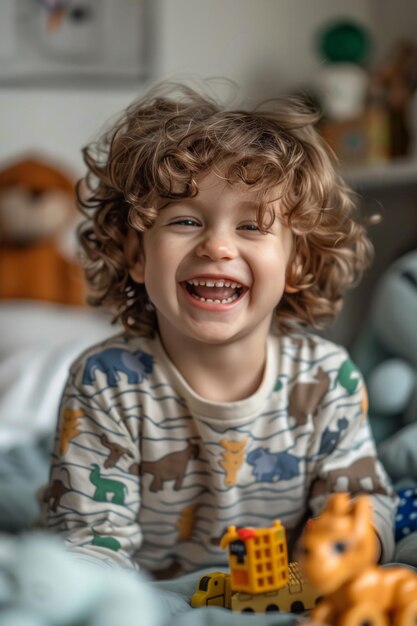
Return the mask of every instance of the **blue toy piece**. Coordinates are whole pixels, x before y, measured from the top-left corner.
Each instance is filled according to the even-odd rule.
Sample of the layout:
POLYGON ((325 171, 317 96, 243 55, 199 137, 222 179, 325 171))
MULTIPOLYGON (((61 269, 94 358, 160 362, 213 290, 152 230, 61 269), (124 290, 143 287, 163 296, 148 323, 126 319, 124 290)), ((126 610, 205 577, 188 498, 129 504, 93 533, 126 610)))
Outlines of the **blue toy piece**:
POLYGON ((413 251, 398 259, 381 278, 376 290, 367 324, 352 349, 352 355, 362 372, 368 388, 370 421, 376 439, 379 444, 407 424, 417 421, 417 251, 413 251))
POLYGON ((397 542, 409 535, 413 532, 417 531, 417 488, 405 488, 397 490, 397 493, 399 497, 399 503, 396 516, 395 537, 397 542))

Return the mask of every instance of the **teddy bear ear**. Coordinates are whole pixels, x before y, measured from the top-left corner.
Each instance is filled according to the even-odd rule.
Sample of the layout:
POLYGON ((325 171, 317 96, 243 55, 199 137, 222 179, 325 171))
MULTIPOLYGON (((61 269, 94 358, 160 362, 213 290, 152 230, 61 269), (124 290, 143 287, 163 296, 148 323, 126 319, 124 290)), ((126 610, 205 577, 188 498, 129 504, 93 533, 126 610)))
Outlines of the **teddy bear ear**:
POLYGON ((21 185, 31 189, 35 189, 40 192, 45 190, 54 189, 59 189, 65 191, 69 194, 74 194, 74 186, 75 178, 68 171, 68 174, 62 170, 54 167, 41 158, 35 156, 31 156, 17 161, 0 171, 0 189, 17 185, 21 185))
POLYGON ((129 271, 129 275, 131 276, 132 280, 139 284, 144 283, 145 267, 145 259, 142 242, 140 235, 136 230, 130 228, 125 239, 124 250, 125 257, 129 271))
POLYGON ((39 244, 48 241, 56 241, 59 236, 68 229, 69 224, 74 221, 76 213, 74 181, 63 172, 43 161, 31 157, 14 163, 0 171, 0 210, 1 240, 11 246, 25 246, 39 244))

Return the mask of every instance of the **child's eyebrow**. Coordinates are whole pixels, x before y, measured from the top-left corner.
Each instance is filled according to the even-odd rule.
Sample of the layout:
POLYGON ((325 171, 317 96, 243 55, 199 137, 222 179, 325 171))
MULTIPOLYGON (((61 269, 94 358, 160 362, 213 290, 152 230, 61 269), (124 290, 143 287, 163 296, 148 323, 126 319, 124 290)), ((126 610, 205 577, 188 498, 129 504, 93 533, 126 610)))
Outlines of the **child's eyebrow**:
MULTIPOLYGON (((199 201, 198 198, 174 198, 168 199, 162 205, 158 207, 158 211, 161 211, 172 206, 176 206, 184 204, 191 206, 191 208, 202 209, 206 208, 205 203, 199 201)), ((253 200, 242 200, 237 203, 236 206, 239 210, 245 210, 249 211, 254 212, 258 211, 261 205, 261 202, 253 200)))

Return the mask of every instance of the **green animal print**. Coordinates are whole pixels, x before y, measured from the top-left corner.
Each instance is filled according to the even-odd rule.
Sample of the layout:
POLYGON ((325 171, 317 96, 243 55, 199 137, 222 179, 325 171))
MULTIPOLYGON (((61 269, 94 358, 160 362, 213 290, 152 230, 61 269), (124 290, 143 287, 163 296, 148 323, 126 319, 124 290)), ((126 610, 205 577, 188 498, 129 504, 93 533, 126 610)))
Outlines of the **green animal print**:
POLYGON ((124 499, 127 492, 127 486, 123 483, 119 481, 102 477, 99 466, 96 464, 91 464, 90 481, 96 488, 93 498, 94 500, 102 502, 109 502, 108 496, 111 495, 113 496, 110 501, 115 504, 124 505, 124 499))
POLYGON ((349 359, 343 362, 339 370, 337 379, 339 383, 343 386, 350 395, 354 393, 359 383, 360 374, 355 364, 349 359))
POLYGON ((117 552, 122 547, 119 541, 113 537, 106 537, 95 535, 92 542, 92 545, 109 549, 117 552))

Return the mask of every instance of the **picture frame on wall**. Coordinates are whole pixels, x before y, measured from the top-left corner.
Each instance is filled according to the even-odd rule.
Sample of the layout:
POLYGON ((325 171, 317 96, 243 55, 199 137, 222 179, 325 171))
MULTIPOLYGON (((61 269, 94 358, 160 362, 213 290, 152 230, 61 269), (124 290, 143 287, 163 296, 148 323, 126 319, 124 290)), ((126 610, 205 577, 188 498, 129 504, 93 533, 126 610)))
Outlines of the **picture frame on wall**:
POLYGON ((0 85, 30 86, 103 85, 131 84, 145 79, 149 73, 149 0, 0 0, 0 85))

